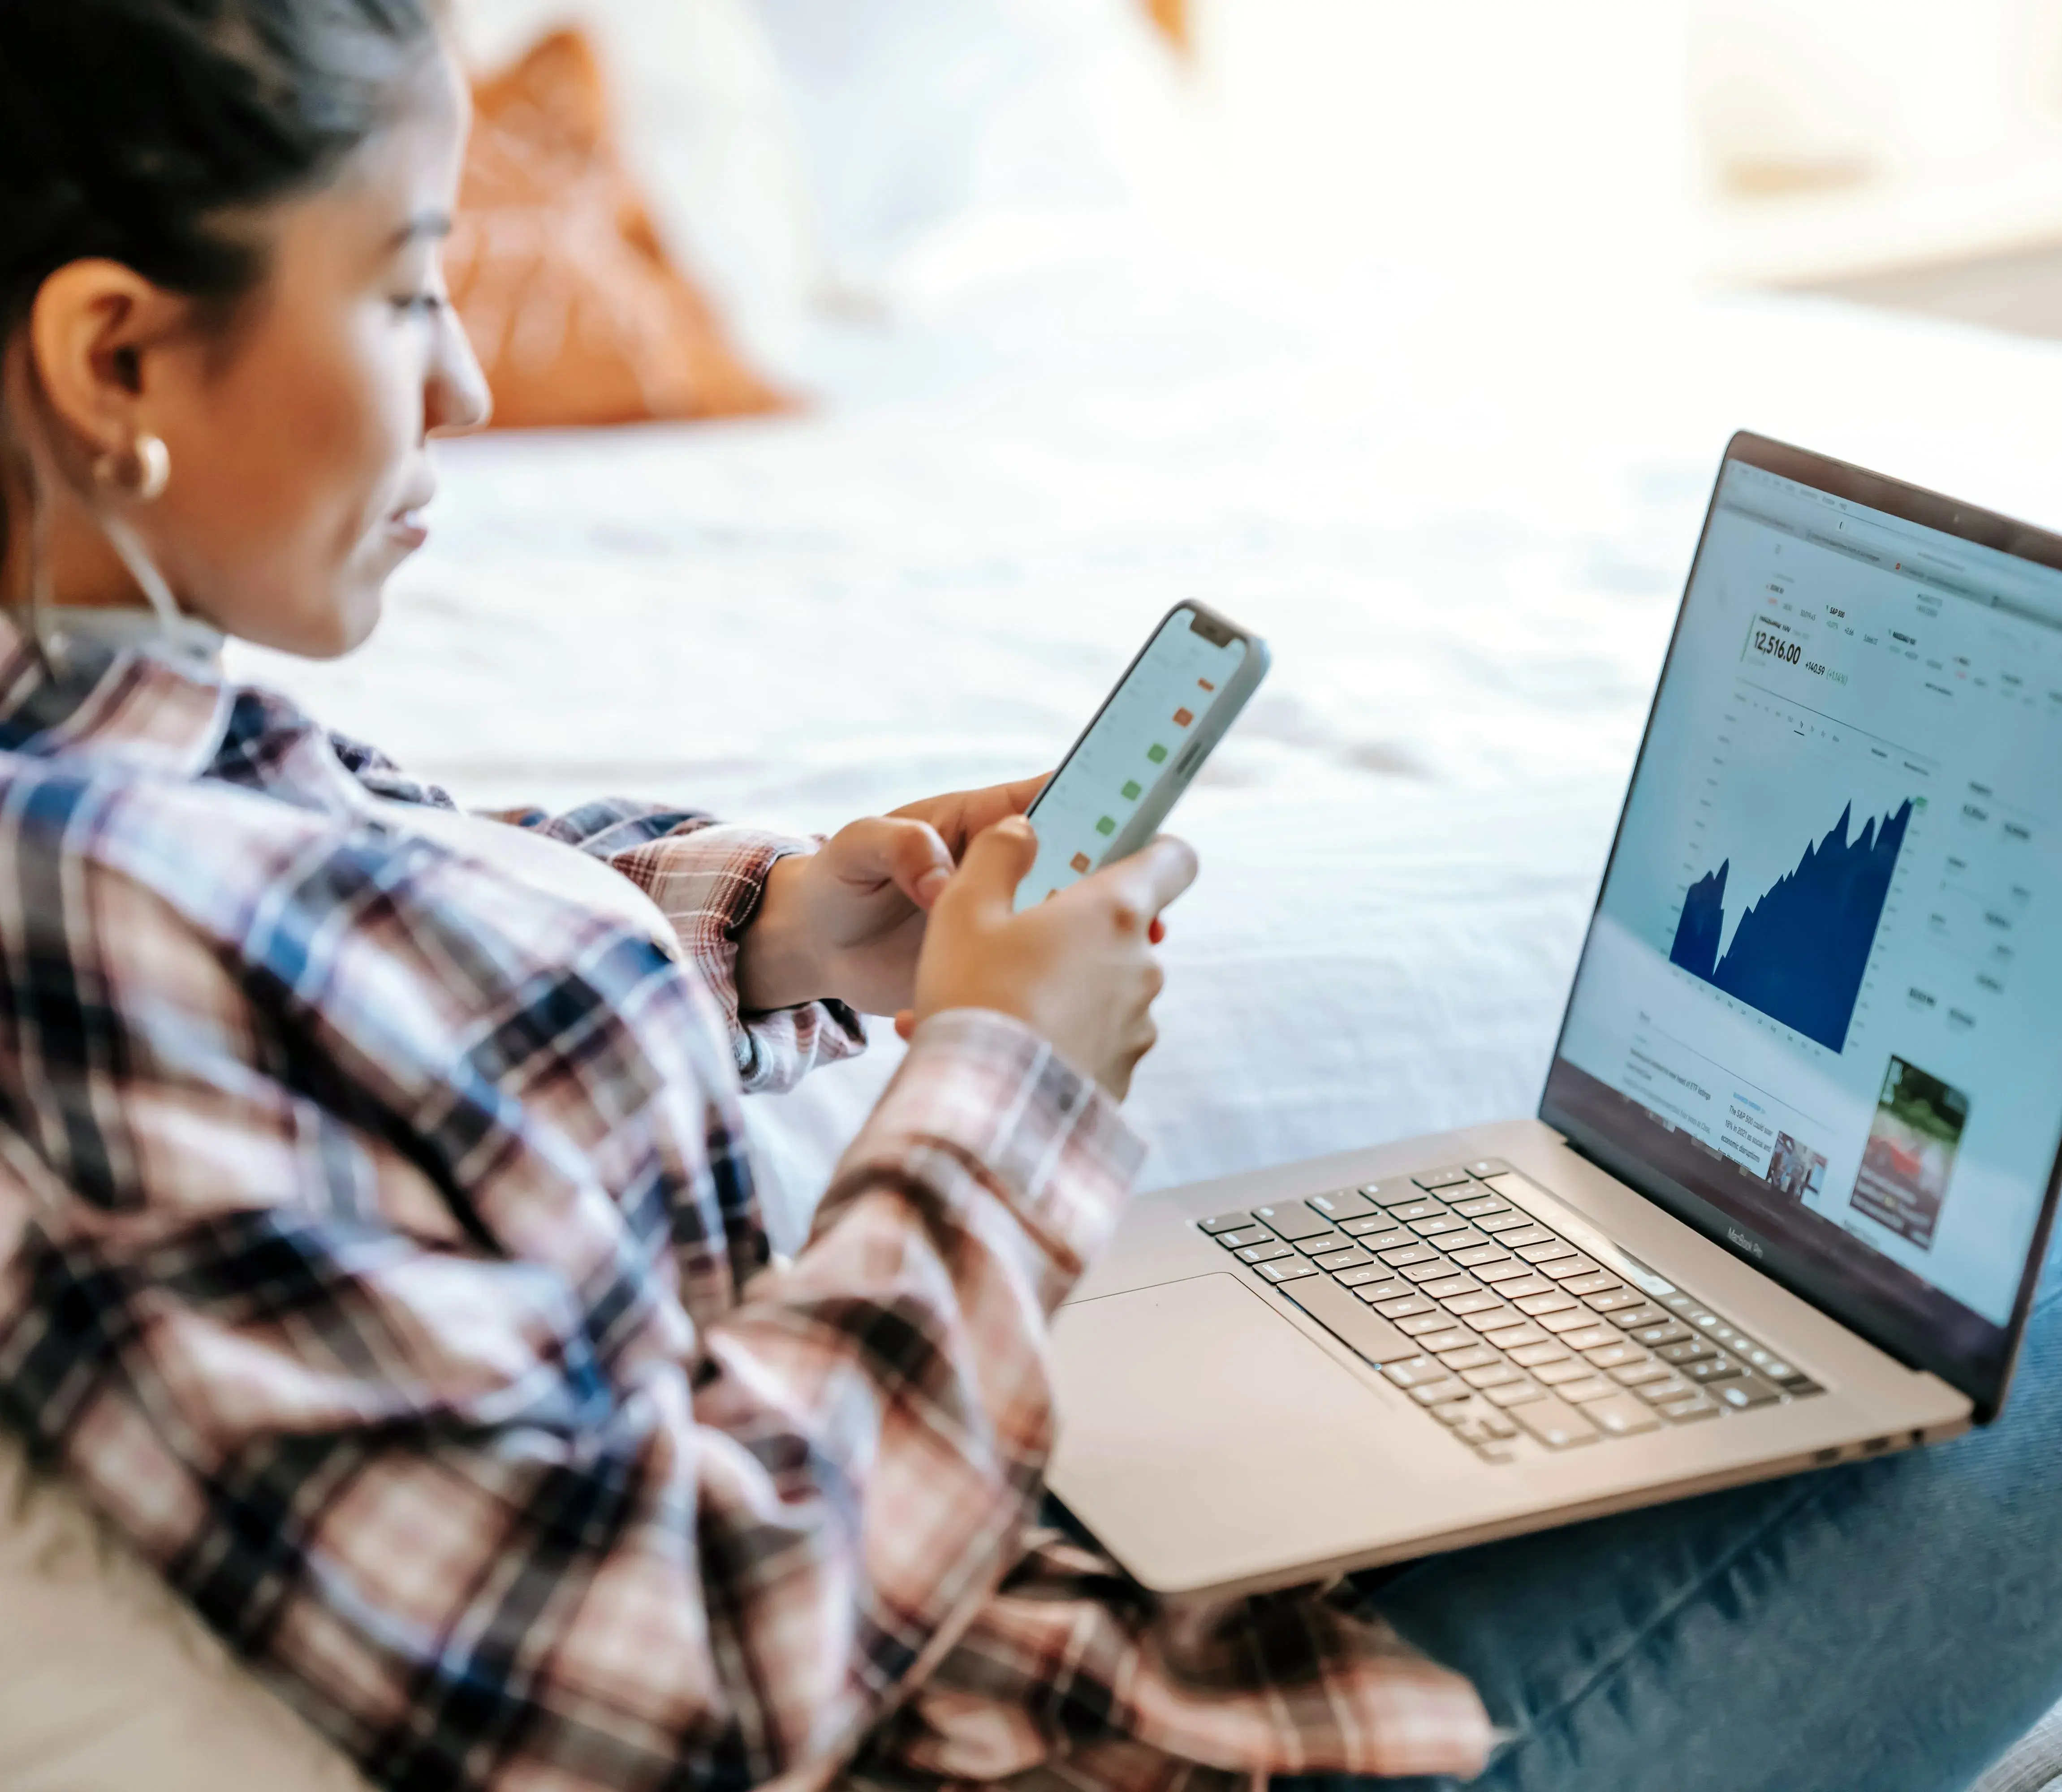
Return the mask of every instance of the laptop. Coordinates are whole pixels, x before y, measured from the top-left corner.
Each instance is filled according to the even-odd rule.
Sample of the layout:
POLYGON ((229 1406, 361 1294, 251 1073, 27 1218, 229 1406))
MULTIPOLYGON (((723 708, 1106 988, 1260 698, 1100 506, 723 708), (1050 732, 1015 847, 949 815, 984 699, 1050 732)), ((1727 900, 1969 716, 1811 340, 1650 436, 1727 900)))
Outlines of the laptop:
POLYGON ((1141 1584, 1171 1598, 1262 1590, 1947 1438, 1996 1417, 2004 1402, 2055 1209, 2062 1108, 2062 538, 1815 454, 1745 434, 1727 446, 1536 1115, 1141 1197, 1054 1322, 1058 1430, 1049 1486, 1141 1584))

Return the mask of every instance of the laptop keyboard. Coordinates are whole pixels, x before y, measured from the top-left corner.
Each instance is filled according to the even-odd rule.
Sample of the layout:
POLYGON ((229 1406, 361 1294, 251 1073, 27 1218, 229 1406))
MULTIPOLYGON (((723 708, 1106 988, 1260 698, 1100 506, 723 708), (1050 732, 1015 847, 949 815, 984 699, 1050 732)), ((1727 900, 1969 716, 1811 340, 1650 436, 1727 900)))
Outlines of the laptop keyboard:
POLYGON ((1774 1405, 1822 1392, 1807 1376, 1685 1292, 1640 1266, 1605 1267, 1506 1196, 1523 1181, 1502 1160, 1485 1160, 1206 1219, 1200 1229, 1407 1393, 1455 1437, 1492 1462, 1511 1461, 1521 1433, 1556 1450, 1774 1405))

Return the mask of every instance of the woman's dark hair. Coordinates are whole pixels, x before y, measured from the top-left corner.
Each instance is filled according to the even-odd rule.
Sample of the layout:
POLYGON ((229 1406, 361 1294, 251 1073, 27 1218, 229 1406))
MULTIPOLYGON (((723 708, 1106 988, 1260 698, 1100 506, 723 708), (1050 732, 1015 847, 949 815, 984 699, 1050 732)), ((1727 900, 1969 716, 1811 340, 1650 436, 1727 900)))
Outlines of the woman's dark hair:
MULTIPOLYGON (((264 273, 264 249, 249 219, 267 204, 320 187, 347 157, 379 130, 433 40, 441 0, 0 0, 0 351, 16 335, 48 276, 80 259, 111 259, 169 291, 227 308, 264 273)), ((0 447, 7 447, 6 391, 0 384, 0 447)), ((0 506, 0 560, 4 560, 9 522, 0 506)))
POLYGON ((435 0, 0 0, 0 338, 13 334, 50 274, 81 258, 110 258, 168 289, 202 299, 233 299, 262 272, 262 255, 249 235, 233 229, 238 214, 320 185, 346 157, 378 130, 434 32, 435 0))

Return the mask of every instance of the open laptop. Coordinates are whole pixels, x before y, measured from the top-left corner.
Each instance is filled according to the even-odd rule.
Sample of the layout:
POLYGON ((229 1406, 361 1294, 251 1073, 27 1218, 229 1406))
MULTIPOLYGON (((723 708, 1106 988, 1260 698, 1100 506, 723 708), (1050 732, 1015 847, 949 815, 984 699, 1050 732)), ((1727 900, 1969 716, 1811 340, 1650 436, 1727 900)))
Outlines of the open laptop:
POLYGON ((1060 1431, 1049 1485, 1140 1582, 1167 1595, 1219 1594, 1283 1585, 1950 1437, 1999 1413, 2056 1206, 2062 1095, 2062 539, 1815 455, 1743 434, 1727 447, 1537 1116, 1140 1197, 1055 1325, 1060 1431))

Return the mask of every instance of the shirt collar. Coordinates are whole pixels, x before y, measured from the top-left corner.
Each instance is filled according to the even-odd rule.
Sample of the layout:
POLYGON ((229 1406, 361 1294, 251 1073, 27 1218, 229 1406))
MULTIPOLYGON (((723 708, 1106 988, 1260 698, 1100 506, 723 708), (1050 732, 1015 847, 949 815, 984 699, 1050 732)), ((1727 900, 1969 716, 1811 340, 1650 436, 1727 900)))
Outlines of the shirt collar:
POLYGON ((86 762, 185 778, 197 777, 215 760, 223 740, 234 697, 220 664, 221 635, 205 624, 188 621, 169 632, 146 611, 55 609, 47 613, 43 645, 18 613, 0 611, 0 749, 36 758, 74 757, 86 762))

